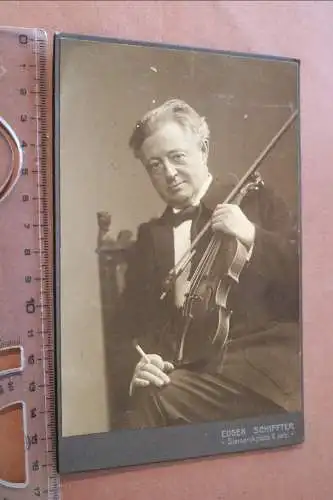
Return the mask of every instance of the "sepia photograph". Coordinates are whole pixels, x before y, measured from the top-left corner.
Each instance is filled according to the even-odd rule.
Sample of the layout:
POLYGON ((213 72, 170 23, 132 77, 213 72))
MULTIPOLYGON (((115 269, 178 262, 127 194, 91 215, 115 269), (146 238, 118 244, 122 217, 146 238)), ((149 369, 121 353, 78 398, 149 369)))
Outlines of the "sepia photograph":
POLYGON ((297 444, 303 441, 302 322, 301 291, 301 193, 299 79, 299 61, 294 59, 67 34, 57 34, 55 41, 55 177, 56 319, 58 447, 59 470, 64 473, 165 461, 297 444))

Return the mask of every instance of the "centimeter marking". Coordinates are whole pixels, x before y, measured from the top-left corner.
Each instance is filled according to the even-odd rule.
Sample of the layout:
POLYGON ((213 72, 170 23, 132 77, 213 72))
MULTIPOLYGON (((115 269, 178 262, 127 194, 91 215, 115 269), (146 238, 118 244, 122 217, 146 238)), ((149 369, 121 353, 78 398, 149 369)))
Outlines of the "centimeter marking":
POLYGON ((47 38, 43 30, 35 29, 22 29, 0 28, 0 63, 3 74, 0 78, 0 95, 1 113, 18 135, 24 152, 24 160, 20 178, 12 193, 0 204, 0 244, 1 258, 4 263, 4 270, 0 287, 0 293, 5 293, 8 299, 5 305, 1 303, 0 312, 4 321, 0 331, 0 347, 19 344, 23 347, 25 363, 21 374, 0 379, 0 407, 19 401, 24 402, 24 409, 27 481, 21 488, 15 488, 0 486, 0 500, 7 500, 44 498, 57 500, 61 497, 56 464, 56 437, 53 314, 53 294, 52 239, 52 200, 51 196, 52 176, 49 166, 47 38))

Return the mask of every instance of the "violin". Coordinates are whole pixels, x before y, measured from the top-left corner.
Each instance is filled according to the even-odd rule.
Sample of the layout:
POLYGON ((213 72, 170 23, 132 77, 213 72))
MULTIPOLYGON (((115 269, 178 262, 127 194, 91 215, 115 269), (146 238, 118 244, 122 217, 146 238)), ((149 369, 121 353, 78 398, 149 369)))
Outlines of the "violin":
MULTIPOLYGON (((207 246, 191 278, 188 292, 185 296, 185 300, 182 309, 182 315, 181 330, 177 361, 179 363, 183 363, 185 342, 193 327, 199 326, 209 338, 210 344, 222 358, 228 339, 232 312, 229 307, 228 300, 231 290, 238 285, 242 273, 250 258, 251 250, 233 236, 215 232, 211 237, 207 246), (213 318, 207 330, 205 321, 206 317, 213 318)), ((262 152, 222 203, 231 203, 240 204, 249 192, 260 189, 263 184, 263 180, 258 170, 259 165, 299 113, 295 111, 262 152)), ((161 299, 171 290, 175 282, 195 255, 198 243, 211 227, 211 220, 209 220, 202 229, 192 243, 190 249, 185 253, 168 274, 164 282, 164 288, 161 299)))
MULTIPOLYGON (((250 249, 233 236, 220 233, 214 233, 205 251, 196 268, 190 281, 189 291, 185 296, 185 301, 182 309, 183 327, 177 361, 182 361, 183 357, 184 343, 188 332, 193 322, 204 322, 206 316, 216 313, 215 324, 215 330, 208 332, 211 344, 219 347, 220 353, 224 348, 228 338, 232 312, 228 305, 228 299, 231 289, 239 283, 240 276, 250 258, 250 249)), ((233 203, 239 205, 249 192, 259 190, 264 183, 259 172, 255 172, 248 182, 234 199, 233 203)))

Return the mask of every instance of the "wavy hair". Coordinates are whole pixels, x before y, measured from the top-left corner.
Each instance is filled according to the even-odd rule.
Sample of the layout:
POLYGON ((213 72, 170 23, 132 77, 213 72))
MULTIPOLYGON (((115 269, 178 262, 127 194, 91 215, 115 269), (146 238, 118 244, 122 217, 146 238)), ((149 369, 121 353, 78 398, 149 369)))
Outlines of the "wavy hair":
POLYGON ((172 99, 165 102, 161 105, 147 112, 136 124, 129 141, 129 145, 136 157, 138 157, 144 140, 152 134, 160 123, 167 121, 175 121, 185 128, 190 129, 193 133, 197 135, 201 143, 208 143, 210 132, 205 117, 200 116, 191 106, 184 101, 179 99, 172 99))

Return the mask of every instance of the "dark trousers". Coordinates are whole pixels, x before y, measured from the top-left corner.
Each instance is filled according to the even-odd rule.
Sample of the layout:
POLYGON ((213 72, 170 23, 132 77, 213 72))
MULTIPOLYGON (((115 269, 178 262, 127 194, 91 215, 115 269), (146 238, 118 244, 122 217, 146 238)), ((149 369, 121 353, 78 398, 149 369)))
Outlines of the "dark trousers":
POLYGON ((218 420, 229 420, 257 416, 264 414, 274 414, 287 411, 268 399, 239 384, 229 380, 224 376, 215 374, 205 373, 179 368, 169 374, 171 381, 168 385, 161 388, 151 386, 147 388, 137 388, 133 396, 133 408, 130 425, 132 428, 159 427, 218 420))
POLYGON ((213 373, 207 370, 191 370, 180 367, 169 374, 171 381, 169 385, 159 388, 151 386, 147 388, 136 388, 132 399, 132 408, 130 420, 130 427, 156 427, 219 420, 231 420, 292 411, 300 411, 302 405, 301 388, 301 340, 299 323, 272 323, 267 329, 232 341, 229 345, 225 357, 221 374, 213 373))

